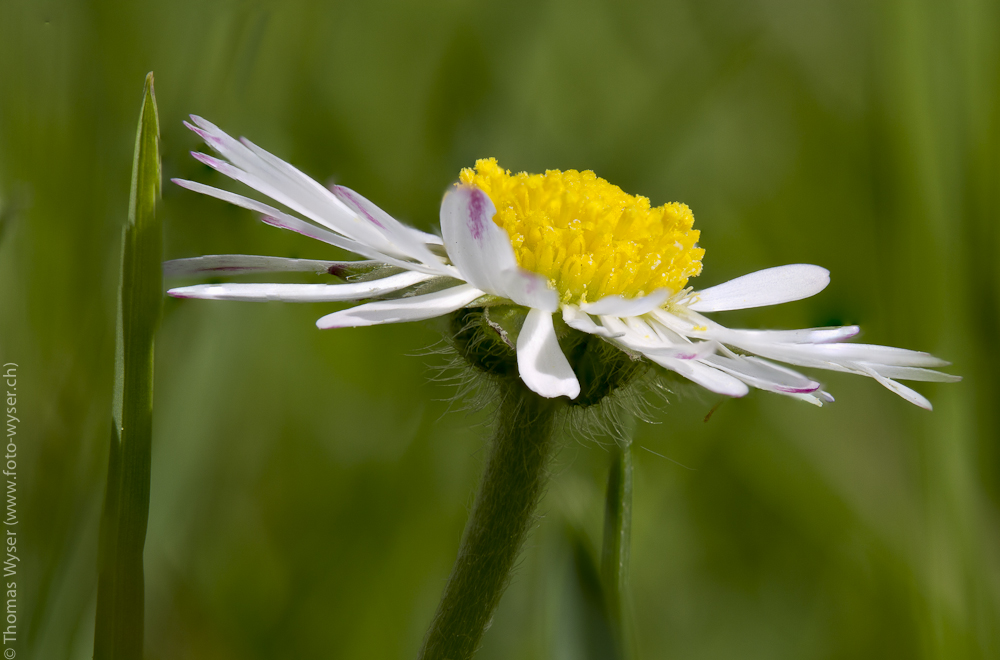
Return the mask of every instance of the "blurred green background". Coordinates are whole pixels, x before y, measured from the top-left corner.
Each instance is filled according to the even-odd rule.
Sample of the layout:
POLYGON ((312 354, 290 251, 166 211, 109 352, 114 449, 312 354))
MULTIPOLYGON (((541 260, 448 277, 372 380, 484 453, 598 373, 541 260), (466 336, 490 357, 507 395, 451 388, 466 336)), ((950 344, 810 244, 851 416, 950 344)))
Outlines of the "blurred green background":
MULTIPOLYGON (((20 659, 88 658, 92 648, 98 519, 107 461, 120 233, 126 215, 132 151, 145 72, 155 71, 165 175, 224 183, 187 154, 202 147, 180 120, 194 112, 260 144, 318 179, 348 184, 405 221, 433 228, 444 189, 476 157, 493 156, 511 170, 591 169, 632 193, 691 205, 707 252, 701 287, 762 267, 803 261, 829 267, 833 284, 814 300, 721 316, 728 325, 778 328, 859 322, 866 341, 931 351, 953 361, 958 385, 917 385, 937 406, 933 414, 914 408, 868 379, 821 373, 838 402, 822 409, 762 392, 725 404, 705 423, 716 396, 678 391, 637 429, 632 600, 639 658, 1000 658, 1000 348, 1000 3, 987 0, 752 0, 409 2, 0 0, 0 361, 20 364, 20 659)), ((152 659, 413 658, 451 566, 482 461, 488 414, 458 411, 454 387, 430 380, 443 358, 421 354, 442 337, 434 323, 319 332, 313 322, 332 306, 167 301, 158 344, 152 498, 146 551, 148 656, 152 659)), ((485 639, 480 658, 586 658, 587 605, 573 546, 599 548, 608 440, 567 433, 523 561, 485 639)), ((247 212, 166 184, 162 206, 167 259, 224 252, 336 258, 324 245, 262 225, 247 212)))

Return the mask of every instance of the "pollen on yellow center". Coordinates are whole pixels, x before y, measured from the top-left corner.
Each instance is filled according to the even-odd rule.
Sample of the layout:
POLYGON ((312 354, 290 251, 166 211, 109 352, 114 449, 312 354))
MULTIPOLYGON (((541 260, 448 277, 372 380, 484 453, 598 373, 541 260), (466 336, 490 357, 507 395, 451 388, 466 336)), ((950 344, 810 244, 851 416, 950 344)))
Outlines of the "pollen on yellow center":
POLYGON ((672 202, 652 209, 648 198, 630 195, 591 172, 549 170, 544 174, 509 174, 492 158, 478 160, 474 169, 465 167, 459 176, 462 183, 475 185, 489 196, 497 209, 493 221, 508 233, 520 266, 547 277, 565 303, 594 302, 607 295, 617 294, 629 298, 640 297, 662 288, 677 292, 686 286, 688 278, 700 274, 704 250, 696 246, 700 231, 692 229, 694 217, 687 205, 672 202))

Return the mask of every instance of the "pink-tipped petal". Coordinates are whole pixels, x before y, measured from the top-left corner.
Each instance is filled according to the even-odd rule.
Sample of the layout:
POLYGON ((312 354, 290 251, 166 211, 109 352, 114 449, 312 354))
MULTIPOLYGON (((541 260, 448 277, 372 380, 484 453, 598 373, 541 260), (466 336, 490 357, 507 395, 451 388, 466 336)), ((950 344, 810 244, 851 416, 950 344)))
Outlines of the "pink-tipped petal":
POLYGON ((286 162, 246 140, 236 140, 214 125, 201 117, 191 116, 197 127, 186 124, 230 163, 225 163, 204 155, 195 157, 224 174, 258 191, 315 222, 358 242, 398 258, 413 258, 413 256, 398 250, 379 228, 360 218, 323 186, 286 162))
POLYGON ((343 284, 249 283, 204 284, 172 289, 167 293, 173 297, 218 300, 262 302, 274 301, 289 302, 333 302, 352 301, 375 297, 398 291, 433 278, 435 276, 408 271, 403 273, 372 281, 343 284))
POLYGON ((355 253, 385 261, 383 254, 363 244, 322 228, 315 226, 266 204, 241 195, 195 182, 176 178, 171 180, 176 184, 191 191, 201 193, 252 211, 262 214, 268 224, 288 229, 355 253))
POLYGON ((215 274, 236 275, 252 273, 309 272, 320 274, 326 273, 335 275, 353 270, 369 270, 379 264, 373 261, 341 262, 252 255, 208 255, 199 257, 178 259, 163 262, 163 276, 172 277, 207 274, 215 274))
POLYGON ((519 267, 507 233, 492 221, 496 208, 484 192, 474 186, 460 185, 447 193, 441 205, 441 222, 444 244, 453 263, 466 281, 489 293, 510 299, 519 305, 554 312, 558 307, 558 294, 549 288, 546 278, 519 267))
POLYGON ((441 264, 441 260, 426 247, 430 239, 438 238, 402 224, 375 204, 360 194, 344 186, 335 185, 330 188, 331 192, 345 205, 352 210, 360 217, 377 227, 404 253, 424 263, 432 266, 441 264))
POLYGON ((745 396, 749 391, 747 384, 736 378, 717 369, 697 361, 651 355, 650 359, 660 365, 675 372, 710 391, 726 396, 737 398, 745 396))

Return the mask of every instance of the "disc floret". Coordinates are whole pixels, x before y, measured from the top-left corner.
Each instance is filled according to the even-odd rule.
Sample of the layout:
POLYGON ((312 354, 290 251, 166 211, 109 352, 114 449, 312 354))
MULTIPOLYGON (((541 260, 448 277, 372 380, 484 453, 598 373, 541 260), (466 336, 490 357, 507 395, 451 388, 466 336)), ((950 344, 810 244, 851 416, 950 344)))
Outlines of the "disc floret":
POLYGON ((594 302, 608 295, 620 295, 626 298, 640 297, 663 287, 677 293, 685 287, 689 278, 700 274, 704 250, 696 246, 700 231, 693 229, 693 214, 685 204, 673 203, 651 208, 649 198, 630 195, 590 171, 550 170, 543 174, 512 173, 499 167, 495 158, 477 160, 475 168, 463 169, 460 176, 461 183, 474 185, 486 193, 498 209, 493 221, 508 233, 520 267, 546 276, 564 304, 594 302))

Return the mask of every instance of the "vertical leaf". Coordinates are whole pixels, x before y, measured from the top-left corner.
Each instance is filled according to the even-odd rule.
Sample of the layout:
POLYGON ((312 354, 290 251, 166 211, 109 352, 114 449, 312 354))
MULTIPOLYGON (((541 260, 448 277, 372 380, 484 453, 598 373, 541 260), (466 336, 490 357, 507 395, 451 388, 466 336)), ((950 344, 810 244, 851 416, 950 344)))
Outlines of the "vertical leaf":
POLYGON ((159 132, 152 72, 146 78, 134 155, 128 220, 124 230, 119 291, 115 372, 115 391, 108 475, 102 514, 98 566, 99 573, 94 655, 95 660, 141 660, 143 649, 144 587, 142 557, 148 516, 153 392, 153 340, 160 317, 162 290, 162 227, 155 211, 161 188, 158 146, 159 132))

